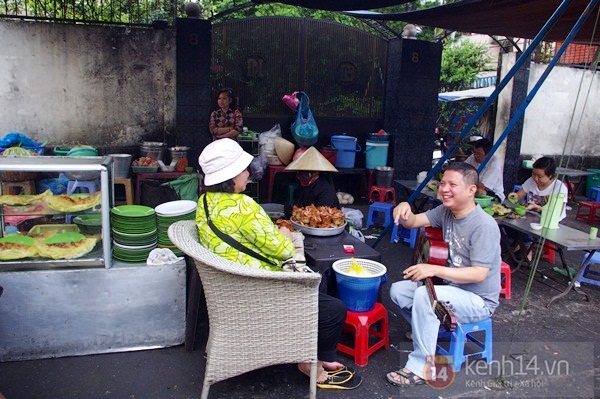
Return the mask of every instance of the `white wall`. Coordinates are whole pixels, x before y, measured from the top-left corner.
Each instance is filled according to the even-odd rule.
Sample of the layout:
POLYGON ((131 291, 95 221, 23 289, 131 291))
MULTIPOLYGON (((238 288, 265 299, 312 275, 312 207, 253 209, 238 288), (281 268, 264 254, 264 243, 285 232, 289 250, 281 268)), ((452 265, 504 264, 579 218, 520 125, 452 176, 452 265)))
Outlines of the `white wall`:
MULTIPOLYGON (((552 71, 530 104, 526 112, 521 152, 528 154, 559 155, 563 153, 568 154, 584 156, 600 156, 600 73, 596 72, 595 79, 593 71, 557 66, 552 71)), ((529 81, 529 91, 533 87, 546 68, 544 64, 532 64, 529 81)))
MULTIPOLYGON (((600 157, 600 72, 593 78, 593 72, 569 67, 555 66, 527 108, 525 114, 521 148, 521 154, 534 155, 538 154, 547 155, 570 155, 586 157, 600 157)), ((495 135, 500 136, 509 120, 511 85, 508 85, 500 96, 497 114, 495 135)), ((532 64, 530 70, 528 92, 532 89, 546 68, 546 64, 532 64)), ((503 77, 515 61, 515 53, 503 54, 502 73, 503 77)), ((509 133, 508 141, 513 133, 509 133)))
POLYGON ((87 144, 97 146, 135 145, 148 135, 170 135, 175 125, 175 45, 172 31, 141 28, 106 27, 0 20, 0 133, 0 137, 12 131, 21 132, 40 142, 49 140, 51 146, 65 144, 87 144))

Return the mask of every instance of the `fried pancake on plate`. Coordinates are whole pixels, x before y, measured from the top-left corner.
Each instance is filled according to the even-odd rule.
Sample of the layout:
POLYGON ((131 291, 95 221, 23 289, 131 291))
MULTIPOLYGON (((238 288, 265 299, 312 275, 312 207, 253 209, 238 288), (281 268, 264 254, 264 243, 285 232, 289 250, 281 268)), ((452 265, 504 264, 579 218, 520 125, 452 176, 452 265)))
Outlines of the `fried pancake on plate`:
POLYGON ((9 260, 14 260, 38 256, 38 251, 34 244, 34 240, 30 237, 22 236, 6 236, 0 240, 0 260, 4 261, 9 260))
POLYGON ((53 209, 62 212, 77 212, 92 208, 101 203, 101 195, 100 191, 95 193, 87 194, 77 194, 65 195, 49 196, 44 198, 45 202, 53 209))
POLYGON ((34 195, 0 195, 0 204, 7 205, 29 205, 46 197, 54 195, 50 190, 46 190, 45 192, 40 194, 34 195))
POLYGON ((98 239, 94 237, 86 237, 82 235, 83 238, 77 241, 71 241, 51 243, 47 243, 49 238, 41 236, 35 238, 35 245, 40 256, 53 259, 73 259, 81 257, 91 252, 97 243, 98 239))

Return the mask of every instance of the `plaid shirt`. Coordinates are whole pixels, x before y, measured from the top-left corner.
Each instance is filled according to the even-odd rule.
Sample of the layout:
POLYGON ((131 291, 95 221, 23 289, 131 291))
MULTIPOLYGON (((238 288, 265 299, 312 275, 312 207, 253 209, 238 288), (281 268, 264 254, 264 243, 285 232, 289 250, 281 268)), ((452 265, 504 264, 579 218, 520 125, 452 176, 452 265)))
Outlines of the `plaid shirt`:
POLYGON ((243 123, 243 119, 241 111, 229 109, 225 113, 221 109, 217 109, 211 113, 209 123, 209 131, 212 135, 215 128, 226 127, 232 127, 239 132, 242 132, 243 123))

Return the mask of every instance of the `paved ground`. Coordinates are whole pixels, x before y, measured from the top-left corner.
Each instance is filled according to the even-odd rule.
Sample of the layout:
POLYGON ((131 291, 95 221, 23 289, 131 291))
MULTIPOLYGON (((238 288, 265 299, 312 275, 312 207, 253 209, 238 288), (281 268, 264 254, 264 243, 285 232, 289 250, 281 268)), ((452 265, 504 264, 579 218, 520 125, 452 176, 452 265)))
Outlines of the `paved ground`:
MULTIPOLYGON (((426 386, 399 388, 385 382, 385 373, 403 365, 412 346, 403 336, 409 327, 396 313, 387 296, 389 283, 398 279, 402 270, 409 265, 412 252, 406 244, 391 244, 385 239, 377 248, 382 254, 383 262, 388 268, 388 283, 384 287, 383 301, 390 313, 390 338, 393 346, 388 351, 380 350, 371 357, 367 367, 358 369, 363 377, 363 386, 353 391, 318 391, 318 398, 479 398, 483 397, 498 398, 589 398, 600 397, 599 351, 594 347, 600 340, 600 287, 585 285, 581 287, 592 297, 589 303, 573 291, 547 309, 547 300, 565 286, 567 279, 555 272, 547 262, 541 262, 539 268, 548 278, 536 275, 532 282, 527 301, 523 302, 530 270, 525 268, 513 274, 513 296, 511 300, 501 299, 501 304, 493 318, 494 362, 492 367, 487 367, 484 362, 472 362, 458 373, 445 389, 436 389, 426 386)), ((201 318, 197 346, 193 352, 186 352, 182 346, 155 350, 53 359, 0 363, 0 390, 8 399, 81 398, 199 398, 204 366, 204 345, 208 328, 205 319, 201 318)), ((295 370, 295 365, 282 365, 255 371, 215 384, 211 391, 210 398, 304 398, 308 396, 308 379, 295 370)), ((590 226, 573 220, 576 209, 570 211, 566 224, 588 231, 590 226)), ((582 253, 568 254, 568 262, 579 263, 582 253)), ((340 353, 339 360, 352 365, 352 359, 340 353)))

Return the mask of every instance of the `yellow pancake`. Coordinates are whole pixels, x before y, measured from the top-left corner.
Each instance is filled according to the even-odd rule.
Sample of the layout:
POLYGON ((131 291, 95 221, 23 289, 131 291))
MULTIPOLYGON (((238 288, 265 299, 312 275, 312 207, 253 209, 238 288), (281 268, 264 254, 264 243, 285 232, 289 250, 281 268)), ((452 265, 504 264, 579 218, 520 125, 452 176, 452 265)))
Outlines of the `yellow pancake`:
POLYGON ((44 244, 46 237, 41 236, 35 238, 35 246, 40 256, 53 259, 73 259, 81 257, 92 251, 98 241, 97 238, 89 237, 80 240, 76 242, 67 242, 52 244, 44 244))
POLYGON ((9 205, 29 205, 46 197, 54 195, 50 190, 46 190, 45 192, 40 194, 34 195, 0 195, 0 204, 9 205))
POLYGON ((14 242, 0 242, 0 260, 4 261, 9 260, 14 260, 37 256, 38 254, 37 248, 33 245, 27 245, 14 242))
POLYGON ((51 208, 60 212, 77 212, 92 208, 101 203, 101 193, 99 192, 89 194, 81 194, 61 195, 44 197, 44 200, 51 208))

